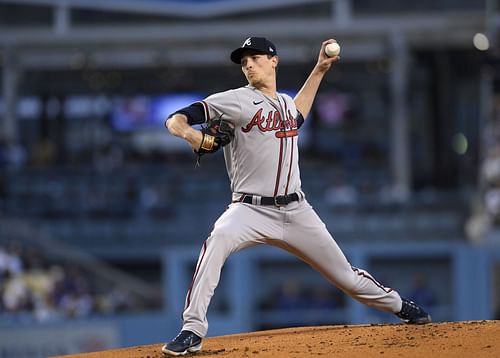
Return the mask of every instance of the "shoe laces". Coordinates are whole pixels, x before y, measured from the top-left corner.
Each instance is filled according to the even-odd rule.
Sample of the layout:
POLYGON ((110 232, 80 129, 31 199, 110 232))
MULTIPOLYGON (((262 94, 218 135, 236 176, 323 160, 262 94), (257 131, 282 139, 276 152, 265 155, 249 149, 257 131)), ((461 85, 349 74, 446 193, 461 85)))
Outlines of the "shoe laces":
POLYGON ((412 301, 408 300, 404 299, 406 300, 403 300, 403 304, 402 309, 400 313, 400 316, 407 317, 411 317, 417 315, 421 315, 423 314, 422 310, 417 304, 412 301))
POLYGON ((188 331, 181 331, 174 339, 175 342, 180 343, 186 344, 190 344, 192 340, 194 334, 192 332, 188 331))

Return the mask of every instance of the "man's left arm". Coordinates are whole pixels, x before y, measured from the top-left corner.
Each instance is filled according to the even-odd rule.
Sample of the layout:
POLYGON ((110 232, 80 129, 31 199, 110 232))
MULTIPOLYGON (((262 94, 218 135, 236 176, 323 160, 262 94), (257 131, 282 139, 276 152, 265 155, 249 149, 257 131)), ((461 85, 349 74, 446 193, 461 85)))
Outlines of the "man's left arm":
POLYGON ((320 84, 326 72, 330 69, 332 64, 341 58, 338 56, 328 57, 325 52, 326 45, 336 41, 332 39, 323 42, 319 53, 318 60, 315 66, 307 79, 295 97, 294 100, 297 109, 302 115, 304 119, 306 119, 311 109, 312 105, 320 84))

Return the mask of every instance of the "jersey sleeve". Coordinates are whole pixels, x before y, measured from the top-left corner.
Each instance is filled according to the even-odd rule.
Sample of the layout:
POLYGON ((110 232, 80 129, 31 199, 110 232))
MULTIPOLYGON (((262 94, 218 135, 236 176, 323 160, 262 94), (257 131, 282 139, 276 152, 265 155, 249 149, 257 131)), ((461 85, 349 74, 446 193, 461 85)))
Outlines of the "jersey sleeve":
POLYGON ((228 91, 222 92, 211 95, 203 100, 201 101, 205 108, 205 112, 207 116, 207 121, 212 119, 221 117, 235 124, 240 121, 241 115, 241 104, 239 99, 235 90, 230 90, 228 91))
POLYGON ((282 95, 289 107, 287 108, 291 109, 291 115, 296 119, 297 123, 297 128, 301 129, 300 128, 303 124, 305 119, 304 118, 302 114, 296 107, 294 100, 287 94, 282 94, 282 95))

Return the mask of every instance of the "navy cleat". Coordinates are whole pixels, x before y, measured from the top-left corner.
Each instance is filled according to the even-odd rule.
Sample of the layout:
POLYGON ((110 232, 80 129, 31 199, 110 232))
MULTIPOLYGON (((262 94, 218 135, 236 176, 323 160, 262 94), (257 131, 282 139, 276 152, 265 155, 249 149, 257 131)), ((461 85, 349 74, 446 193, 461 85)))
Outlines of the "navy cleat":
POLYGON ((162 347, 162 352, 167 355, 175 356, 186 355, 184 354, 200 351, 202 347, 202 338, 193 333, 189 331, 183 330, 170 342, 166 344, 162 347))
POLYGON ((409 324, 424 324, 432 322, 431 316, 426 312, 422 308, 412 301, 402 297, 402 308, 400 312, 396 314, 400 319, 409 324))

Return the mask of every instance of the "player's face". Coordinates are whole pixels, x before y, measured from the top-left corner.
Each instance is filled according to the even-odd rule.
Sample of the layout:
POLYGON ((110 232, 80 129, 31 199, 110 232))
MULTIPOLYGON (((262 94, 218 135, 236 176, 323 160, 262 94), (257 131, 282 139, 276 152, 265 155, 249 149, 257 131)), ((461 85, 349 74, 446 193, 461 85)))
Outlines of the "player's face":
POLYGON ((250 53, 244 53, 241 60, 241 65, 242 71, 247 79, 249 84, 257 88, 263 85, 267 85, 271 81, 275 81, 275 69, 277 65, 277 56, 269 56, 265 54, 261 54, 249 52, 250 53))

